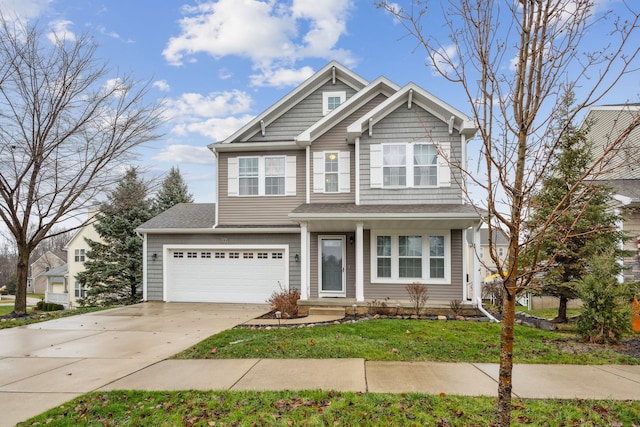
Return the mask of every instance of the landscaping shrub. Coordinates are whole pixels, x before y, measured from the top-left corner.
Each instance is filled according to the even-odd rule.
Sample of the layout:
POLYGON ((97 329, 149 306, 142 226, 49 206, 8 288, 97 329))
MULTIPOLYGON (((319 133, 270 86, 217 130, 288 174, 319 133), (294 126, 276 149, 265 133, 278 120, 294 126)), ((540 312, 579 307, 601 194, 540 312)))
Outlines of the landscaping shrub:
POLYGON ((300 292, 295 288, 286 290, 280 287, 280 291, 275 291, 267 301, 271 306, 273 310, 281 312, 282 318, 292 318, 298 316, 298 307, 297 303, 300 298, 300 292))
POLYGON ((383 300, 378 300, 374 299, 371 301, 367 302, 368 313, 371 315, 387 315, 391 314, 391 309, 387 303, 391 298, 387 297, 383 300))
POLYGON ((405 287, 409 295, 409 299, 414 310, 416 315, 420 316, 421 313, 427 302, 428 298, 428 294, 426 285, 418 283, 411 283, 405 287))
POLYGON ((60 304, 52 303, 48 303, 41 300, 41 301, 38 302, 36 306, 38 310, 43 311, 49 312, 50 311, 57 311, 64 310, 64 306, 60 304))

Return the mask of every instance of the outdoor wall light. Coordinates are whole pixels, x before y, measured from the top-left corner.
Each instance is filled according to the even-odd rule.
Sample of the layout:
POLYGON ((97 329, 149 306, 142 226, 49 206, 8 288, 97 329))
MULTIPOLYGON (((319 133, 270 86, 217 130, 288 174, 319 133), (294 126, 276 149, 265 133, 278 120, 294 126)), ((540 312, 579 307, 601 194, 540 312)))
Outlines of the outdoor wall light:
POLYGON ((152 260, 155 261, 157 260, 158 256, 158 254, 157 253, 153 253, 152 256, 152 260))
POLYGON ((297 264, 300 260, 299 257, 299 254, 295 254, 294 259, 297 264))
POLYGON ((349 238, 349 241, 352 246, 354 243, 354 237, 352 234, 349 238))

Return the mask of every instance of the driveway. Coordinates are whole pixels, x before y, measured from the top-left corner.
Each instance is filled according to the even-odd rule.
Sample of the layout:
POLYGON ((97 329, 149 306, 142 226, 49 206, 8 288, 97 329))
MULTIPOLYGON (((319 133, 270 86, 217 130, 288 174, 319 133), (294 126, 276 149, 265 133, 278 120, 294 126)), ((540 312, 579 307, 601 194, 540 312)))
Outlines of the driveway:
POLYGON ((84 393, 96 390, 125 376, 161 361, 209 336, 261 315, 269 310, 267 305, 168 303, 152 302, 70 317, 39 323, 23 327, 0 330, 0 427, 11 426, 84 393))

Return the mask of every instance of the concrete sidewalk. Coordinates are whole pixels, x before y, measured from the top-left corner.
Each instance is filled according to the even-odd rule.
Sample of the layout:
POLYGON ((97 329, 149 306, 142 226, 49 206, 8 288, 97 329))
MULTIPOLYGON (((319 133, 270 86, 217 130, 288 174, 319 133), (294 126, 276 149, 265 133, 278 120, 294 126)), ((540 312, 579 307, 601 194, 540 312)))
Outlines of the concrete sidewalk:
MULTIPOLYGON (((104 386, 100 390, 132 389, 153 390, 292 390, 318 389, 360 392, 388 392, 392 393, 415 392, 433 394, 440 393, 473 396, 497 396, 498 365, 485 363, 397 362, 368 362, 362 359, 221 359, 217 360, 164 360, 104 386)), ((524 398, 574 398, 595 399, 640 400, 640 366, 611 365, 599 366, 559 365, 515 365, 513 395, 524 398)))

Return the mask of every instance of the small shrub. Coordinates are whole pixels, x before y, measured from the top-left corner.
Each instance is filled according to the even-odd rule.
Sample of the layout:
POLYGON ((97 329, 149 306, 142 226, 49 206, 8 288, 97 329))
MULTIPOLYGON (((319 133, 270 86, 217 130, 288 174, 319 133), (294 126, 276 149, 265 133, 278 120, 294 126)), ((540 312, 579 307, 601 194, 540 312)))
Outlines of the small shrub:
POLYGON ((371 315, 389 315, 391 310, 387 303, 391 298, 387 297, 383 300, 378 300, 374 299, 371 301, 367 302, 368 313, 371 315))
POLYGON ((452 299, 450 302, 450 308, 455 316, 459 316, 462 312, 463 307, 462 305, 462 301, 459 299, 452 299))
POLYGON ((280 286, 280 291, 274 291, 270 298, 267 301, 271 306, 273 310, 281 312, 282 318, 290 318, 297 317, 299 308, 297 303, 300 298, 300 292, 294 288, 286 290, 280 286))
POLYGON ((502 312, 502 302, 504 289, 502 280, 495 280, 491 282, 482 285, 482 300, 488 300, 495 310, 500 313, 502 312))
POLYGON ((60 304, 52 303, 47 303, 42 300, 38 302, 36 306, 37 310, 49 312, 52 311, 57 311, 64 310, 64 306, 60 304))
POLYGON ((428 298, 428 294, 426 285, 418 283, 411 283, 405 287, 409 295, 409 299, 414 310, 416 315, 420 316, 421 313, 427 302, 428 298))

